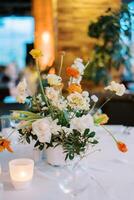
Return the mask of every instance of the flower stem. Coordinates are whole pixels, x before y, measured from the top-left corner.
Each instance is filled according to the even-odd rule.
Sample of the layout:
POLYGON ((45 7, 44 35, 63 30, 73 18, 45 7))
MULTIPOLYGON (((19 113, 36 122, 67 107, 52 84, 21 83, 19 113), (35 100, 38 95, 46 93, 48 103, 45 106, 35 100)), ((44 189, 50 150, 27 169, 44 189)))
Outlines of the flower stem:
POLYGON ((92 112, 94 109, 96 105, 96 102, 95 102, 92 107, 90 111, 91 115, 92 113, 92 112))
POLYGON ((37 58, 36 60, 36 67, 38 75, 40 87, 41 89, 41 91, 43 95, 45 102, 47 104, 48 108, 49 106, 46 96, 44 92, 44 90, 41 78, 39 67, 39 62, 37 58))
POLYGON ((63 64, 64 57, 65 53, 63 51, 61 55, 61 60, 60 65, 59 74, 57 75, 61 76, 61 75, 63 64))
POLYGON ((113 135, 109 130, 109 128, 108 130, 105 126, 101 125, 101 126, 113 139, 117 144, 117 141, 115 137, 113 135))
POLYGON ((36 67, 38 75, 39 81, 40 86, 41 90, 42 93, 46 104, 49 109, 50 109, 51 115, 53 118, 53 113, 51 107, 48 102, 47 98, 45 94, 42 82, 39 68, 39 61, 40 60, 36 59, 36 67))
POLYGON ((94 114, 95 115, 98 111, 99 110, 103 108, 103 106, 111 100, 115 94, 116 93, 113 94, 100 106, 94 114))
POLYGON ((85 66, 85 70, 86 69, 90 62, 91 61, 88 61, 85 66))

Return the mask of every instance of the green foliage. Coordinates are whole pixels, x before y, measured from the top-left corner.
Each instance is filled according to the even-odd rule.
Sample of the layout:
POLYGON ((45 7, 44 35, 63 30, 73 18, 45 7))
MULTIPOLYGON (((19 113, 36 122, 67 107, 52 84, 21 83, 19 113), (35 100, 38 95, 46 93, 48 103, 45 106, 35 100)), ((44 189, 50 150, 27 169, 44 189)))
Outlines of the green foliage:
POLYGON ((68 134, 67 134, 64 132, 61 133, 60 131, 58 135, 52 135, 51 142, 49 143, 47 143, 47 148, 51 147, 55 147, 59 145, 63 145, 62 146, 64 150, 65 155, 66 153, 66 159, 68 159, 73 160, 76 155, 80 155, 84 154, 89 144, 90 145, 94 145, 98 143, 98 142, 95 138, 95 132, 90 132, 90 130, 89 129, 85 129, 84 133, 82 133, 75 129, 73 129, 72 133, 68 134))
POLYGON ((85 71, 85 79, 89 79, 95 82, 95 84, 100 84, 98 83, 102 82, 106 85, 110 78, 109 70, 113 67, 117 69, 119 69, 121 65, 125 65, 127 59, 130 57, 129 52, 129 45, 128 47, 126 43, 124 43, 124 39, 125 37, 130 38, 131 36, 131 23, 129 10, 127 5, 123 4, 119 11, 112 11, 110 8, 106 11, 105 15, 99 17, 97 22, 94 22, 89 25, 88 32, 89 37, 98 39, 103 42, 100 44, 95 44, 93 50, 91 57, 91 61, 86 70, 85 71))
POLYGON ((64 126, 68 127, 69 125, 69 113, 66 111, 64 110, 60 111, 60 109, 57 113, 56 117, 58 120, 58 124, 64 126))

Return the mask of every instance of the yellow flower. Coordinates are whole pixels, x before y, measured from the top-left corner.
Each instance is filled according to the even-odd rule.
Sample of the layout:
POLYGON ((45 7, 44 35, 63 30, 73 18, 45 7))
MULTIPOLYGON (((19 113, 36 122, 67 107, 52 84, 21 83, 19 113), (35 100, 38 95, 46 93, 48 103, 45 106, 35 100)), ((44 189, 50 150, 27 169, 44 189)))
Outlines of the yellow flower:
POLYGON ((95 117, 95 123, 99 125, 102 125, 107 123, 109 119, 109 117, 105 114, 101 114, 96 116, 95 117))
POLYGON ((30 56, 31 54, 33 58, 36 59, 44 55, 42 54, 41 50, 37 49, 33 49, 29 52, 30 56))

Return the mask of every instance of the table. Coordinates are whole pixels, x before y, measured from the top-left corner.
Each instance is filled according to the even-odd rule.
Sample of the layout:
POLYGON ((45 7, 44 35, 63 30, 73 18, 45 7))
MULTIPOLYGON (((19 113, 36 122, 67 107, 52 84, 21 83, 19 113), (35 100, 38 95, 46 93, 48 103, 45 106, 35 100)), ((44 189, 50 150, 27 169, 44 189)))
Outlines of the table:
MULTIPOLYGON (((134 128, 131 128, 130 134, 124 132, 126 128, 122 126, 108 126, 109 129, 113 131, 114 135, 120 140, 125 141, 129 149, 128 153, 124 154, 120 153, 117 149, 114 142, 108 134, 102 129, 97 129, 97 135, 100 139, 100 142, 96 148, 102 148, 101 152, 97 152, 90 155, 87 159, 89 165, 89 169, 92 175, 96 178, 99 183, 104 188, 97 187, 96 183, 93 185, 89 186, 88 190, 84 193, 77 199, 82 200, 115 200, 134 200, 134 155, 134 128), (106 195, 103 190, 103 188, 106 192, 106 195)), ((71 198, 62 192, 59 188, 57 181, 55 181, 44 175, 38 170, 38 166, 36 166, 35 171, 34 177, 31 188, 27 190, 21 191, 15 191, 10 181, 8 170, 8 161, 17 157, 24 157, 33 158, 32 146, 26 145, 14 145, 15 153, 11 154, 7 152, 0 154, 0 162, 2 166, 3 171, 1 179, 4 185, 4 200, 16 200, 20 199, 31 200, 68 200, 71 198)))

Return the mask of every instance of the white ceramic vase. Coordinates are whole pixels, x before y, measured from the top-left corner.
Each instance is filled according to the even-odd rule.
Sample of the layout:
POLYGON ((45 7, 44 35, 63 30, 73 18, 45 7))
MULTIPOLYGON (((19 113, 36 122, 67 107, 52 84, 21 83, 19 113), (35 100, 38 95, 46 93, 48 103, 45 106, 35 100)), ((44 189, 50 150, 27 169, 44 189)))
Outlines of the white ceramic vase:
POLYGON ((50 147, 46 149, 46 154, 47 162, 52 165, 55 166, 65 166, 67 164, 67 160, 66 162, 65 159, 66 154, 65 154, 61 145, 58 146, 54 148, 55 147, 50 147))

